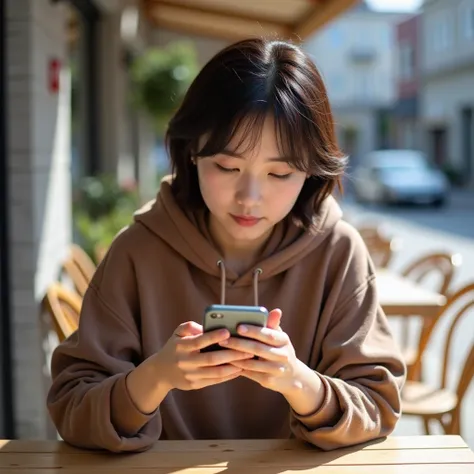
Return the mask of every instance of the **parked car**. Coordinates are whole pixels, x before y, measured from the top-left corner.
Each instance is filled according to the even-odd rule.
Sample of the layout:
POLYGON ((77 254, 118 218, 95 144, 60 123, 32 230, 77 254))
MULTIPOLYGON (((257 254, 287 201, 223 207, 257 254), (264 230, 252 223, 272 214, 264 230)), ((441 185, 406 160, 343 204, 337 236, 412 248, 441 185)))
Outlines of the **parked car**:
POLYGON ((355 198, 360 202, 397 203, 427 204, 439 207, 443 206, 447 202, 449 191, 449 181, 441 170, 434 166, 422 152, 414 150, 400 149, 392 150, 379 150, 369 153, 361 164, 355 168, 352 178, 355 198))

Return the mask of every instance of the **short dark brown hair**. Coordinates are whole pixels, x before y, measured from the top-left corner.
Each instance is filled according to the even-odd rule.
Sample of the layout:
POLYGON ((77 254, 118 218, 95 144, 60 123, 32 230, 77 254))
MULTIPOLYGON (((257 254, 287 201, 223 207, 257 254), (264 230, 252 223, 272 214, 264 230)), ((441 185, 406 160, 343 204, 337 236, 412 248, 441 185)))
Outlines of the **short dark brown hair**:
MULTIPOLYGON (((179 204, 186 209, 205 206, 200 191, 196 167, 192 163, 190 159, 214 155, 227 148, 236 131, 244 126, 242 135, 247 145, 254 146, 259 140, 265 119, 269 114, 273 115, 278 143, 282 155, 291 157, 290 165, 311 175, 306 181, 290 214, 297 224, 308 230, 322 201, 337 187, 342 193, 342 180, 347 159, 337 145, 332 114, 324 83, 313 61, 297 46, 288 42, 259 39, 249 39, 231 45, 221 51, 207 63, 192 83, 181 105, 170 122, 166 136, 166 142, 171 161, 173 173, 172 190, 179 204), (200 139, 205 136, 205 143, 200 145, 200 139)), ((244 142, 237 145, 241 153, 244 142)))

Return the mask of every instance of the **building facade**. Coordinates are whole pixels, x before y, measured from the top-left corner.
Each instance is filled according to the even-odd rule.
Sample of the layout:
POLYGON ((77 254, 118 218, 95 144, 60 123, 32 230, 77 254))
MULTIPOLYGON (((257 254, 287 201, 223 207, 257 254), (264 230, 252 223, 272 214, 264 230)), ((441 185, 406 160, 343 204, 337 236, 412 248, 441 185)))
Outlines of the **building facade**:
POLYGON ((322 74, 325 81, 336 121, 337 131, 340 143, 345 152, 350 155, 351 163, 355 164, 372 150, 389 146, 391 141, 390 112, 396 98, 396 34, 395 25, 405 16, 398 13, 372 11, 363 1, 359 6, 349 11, 308 39, 305 48, 313 57, 322 74))
POLYGON ((419 37, 420 15, 416 15, 399 23, 396 28, 398 63, 397 86, 397 99, 394 109, 394 139, 396 148, 417 149, 421 147, 419 119, 419 89, 420 85, 419 74, 419 61, 420 57, 419 50, 419 37))
POLYGON ((424 147, 433 160, 451 174, 457 183, 474 188, 474 0, 429 0, 424 3, 424 10, 421 19, 421 78, 423 85, 421 91, 420 110, 422 122, 422 135, 424 147))

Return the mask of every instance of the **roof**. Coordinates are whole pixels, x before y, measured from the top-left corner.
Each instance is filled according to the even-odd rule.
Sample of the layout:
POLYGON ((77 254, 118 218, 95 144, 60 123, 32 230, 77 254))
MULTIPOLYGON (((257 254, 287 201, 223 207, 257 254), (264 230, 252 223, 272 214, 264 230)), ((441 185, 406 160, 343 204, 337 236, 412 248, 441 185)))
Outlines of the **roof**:
POLYGON ((357 4, 359 0, 142 0, 142 7, 145 14, 155 26, 183 33, 234 41, 254 36, 275 36, 281 39, 297 38, 303 40, 338 15, 357 4))

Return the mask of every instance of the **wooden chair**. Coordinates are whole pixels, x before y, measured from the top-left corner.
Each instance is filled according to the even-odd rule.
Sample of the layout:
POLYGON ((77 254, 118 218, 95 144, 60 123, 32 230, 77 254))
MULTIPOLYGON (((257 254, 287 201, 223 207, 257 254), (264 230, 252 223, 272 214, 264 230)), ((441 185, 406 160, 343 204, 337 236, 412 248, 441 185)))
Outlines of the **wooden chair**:
POLYGON ((358 231, 365 243, 372 259, 377 268, 387 268, 400 244, 397 239, 386 237, 379 226, 375 225, 363 225, 356 228, 358 231))
MULTIPOLYGON (((454 276, 462 261, 460 254, 437 253, 433 253, 424 256, 416 260, 407 266, 401 273, 403 277, 408 278, 418 283, 423 284, 431 277, 437 277, 438 281, 437 285, 430 288, 438 293, 447 296, 454 276)), ((414 321, 409 318, 403 318, 401 322, 401 344, 404 357, 408 369, 407 380, 420 380, 422 372, 421 360, 423 353, 426 348, 429 338, 436 324, 438 318, 427 319, 423 319, 419 333, 416 337, 415 346, 410 348, 410 339, 413 332, 414 321)))
POLYGON ((62 265, 63 272, 67 274, 71 280, 78 294, 83 297, 95 272, 96 267, 93 261, 81 247, 75 244, 73 244, 70 249, 70 253, 62 265))
POLYGON ((474 334, 470 333, 471 342, 468 350, 468 354, 461 368, 456 390, 452 391, 447 387, 448 381, 448 370, 453 342, 453 337, 462 318, 469 314, 470 318, 474 318, 474 282, 462 288, 450 297, 448 303, 443 312, 445 314, 451 310, 456 311, 455 307, 461 306, 455 313, 447 334, 443 354, 443 362, 440 387, 436 389, 421 382, 413 381, 407 381, 402 392, 402 410, 404 415, 422 417, 426 434, 430 434, 430 423, 433 419, 438 421, 446 434, 461 434, 460 417, 460 412, 463 399, 474 376, 474 334))
POLYGON ((108 250, 108 248, 101 245, 97 245, 94 250, 96 264, 98 265, 101 263, 105 256, 108 250))
POLYGON ((43 299, 42 304, 43 309, 50 315, 53 326, 60 342, 64 341, 68 337, 78 328, 80 313, 82 304, 82 300, 80 296, 67 288, 60 283, 57 282, 50 285, 43 299))
POLYGON ((90 257, 80 246, 76 244, 72 244, 70 250, 71 255, 72 259, 80 270, 84 276, 87 281, 91 280, 96 270, 96 265, 90 257))

